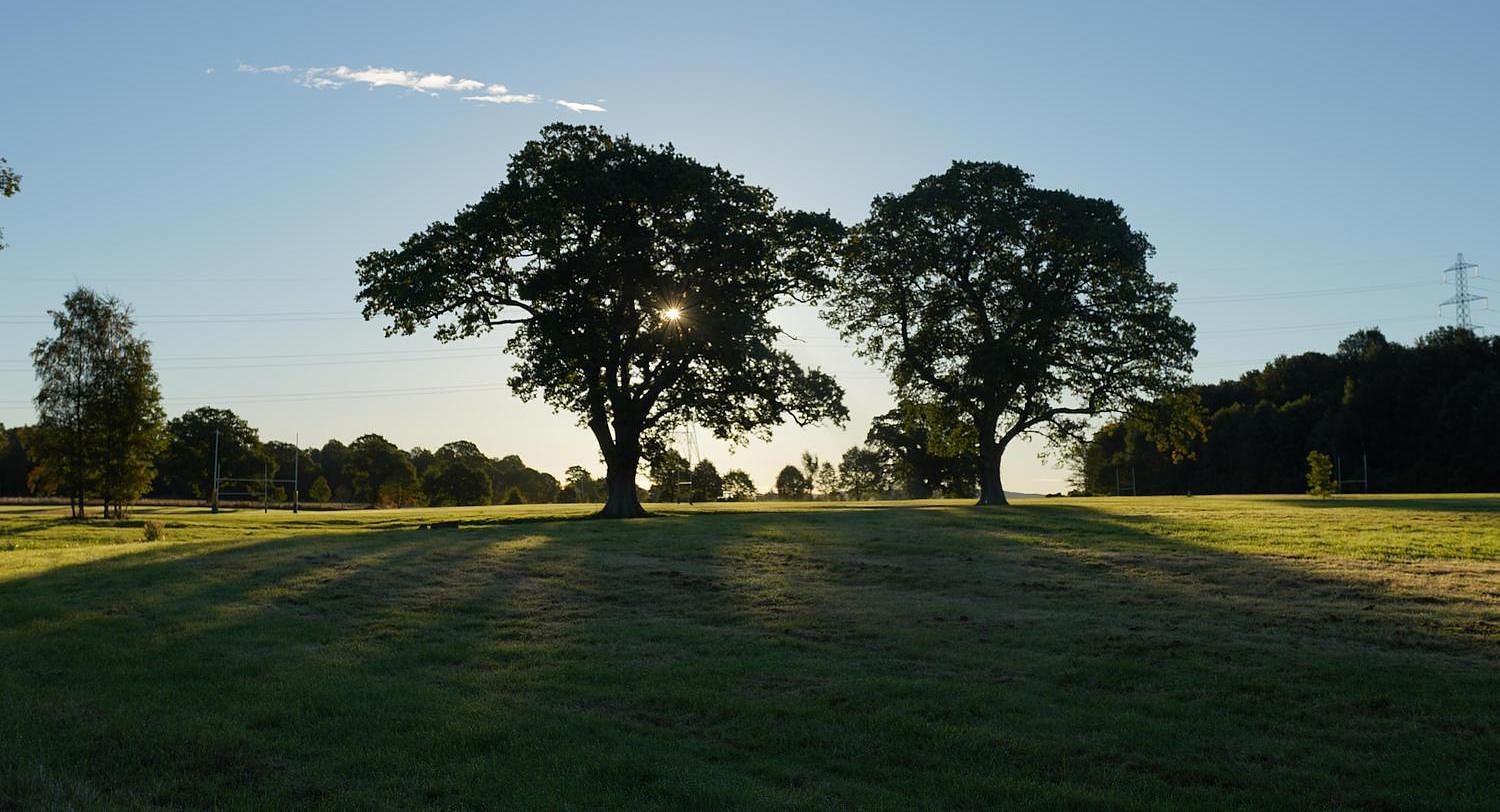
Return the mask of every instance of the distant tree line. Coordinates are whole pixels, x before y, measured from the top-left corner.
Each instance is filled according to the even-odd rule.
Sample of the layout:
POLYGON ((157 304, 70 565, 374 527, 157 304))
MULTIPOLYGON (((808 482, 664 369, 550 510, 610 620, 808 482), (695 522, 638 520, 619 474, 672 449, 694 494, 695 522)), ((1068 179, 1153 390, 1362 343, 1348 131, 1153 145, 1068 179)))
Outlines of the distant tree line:
POLYGON ((1117 420, 1098 430, 1076 453, 1073 464, 1079 490, 1095 494, 1115 494, 1118 480, 1127 492, 1132 482, 1140 493, 1297 493, 1307 489, 1309 452, 1329 455, 1347 490, 1360 490, 1367 460, 1372 491, 1500 491, 1500 338, 1444 327, 1421 337, 1411 347, 1390 341, 1377 329, 1361 330, 1344 339, 1333 354, 1311 352, 1279 358, 1236 379, 1191 388, 1203 430, 1176 461, 1153 442, 1149 425, 1117 420))
POLYGON ((821 460, 810 452, 803 452, 800 460, 781 469, 775 481, 774 492, 778 498, 790 500, 844 500, 922 498, 971 498, 975 496, 979 480, 980 459, 976 451, 966 448, 944 449, 939 441, 930 435, 921 412, 908 404, 874 418, 864 445, 850 447, 837 461, 821 460))
MULTIPOLYGON (((431 451, 421 447, 403 450, 379 434, 365 434, 348 443, 333 438, 320 446, 303 448, 281 441, 262 441, 257 430, 231 410, 203 406, 165 422, 153 454, 143 459, 144 483, 125 503, 141 497, 206 501, 212 497, 215 431, 221 476, 240 480, 222 487, 221 499, 292 501, 291 483, 273 484, 268 493, 256 479, 297 479, 298 500, 304 503, 338 502, 384 507, 443 506, 585 501, 600 501, 592 479, 582 467, 570 468, 568 484, 526 465, 519 456, 489 457, 468 441, 454 441, 431 451)), ((34 427, 0 428, 0 496, 73 495, 79 491, 70 478, 53 475, 52 449, 39 440, 47 433, 34 427)), ((91 501, 103 495, 87 483, 82 490, 91 501)))

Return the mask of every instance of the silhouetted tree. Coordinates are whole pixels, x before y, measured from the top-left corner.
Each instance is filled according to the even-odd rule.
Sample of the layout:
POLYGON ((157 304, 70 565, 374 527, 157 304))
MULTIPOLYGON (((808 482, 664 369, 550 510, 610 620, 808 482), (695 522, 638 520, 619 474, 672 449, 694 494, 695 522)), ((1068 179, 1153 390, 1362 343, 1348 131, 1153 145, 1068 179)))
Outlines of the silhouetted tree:
POLYGON ((819 465, 814 482, 818 492, 825 499, 832 500, 837 498, 840 494, 840 482, 838 473, 832 463, 823 460, 819 465))
POLYGON ((1058 439, 1077 433, 1089 416, 1126 410, 1139 401, 1183 386, 1193 354, 1193 326, 1170 313, 1175 286, 1153 280, 1145 265, 1153 250, 1145 236, 1129 227, 1119 207, 1110 201, 1032 187, 1028 174, 1004 164, 955 162, 946 173, 921 180, 907 194, 876 197, 868 219, 852 231, 844 253, 838 291, 826 314, 864 355, 884 365, 903 400, 922 404, 936 420, 964 430, 980 458, 980 505, 1005 504, 999 464, 1009 443, 1025 433, 1046 433, 1058 439))
MULTIPOLYGON (((296 479, 299 499, 308 499, 310 484, 323 474, 310 450, 297 448, 294 444, 280 441, 268 441, 263 444, 264 454, 271 459, 275 478, 290 480, 296 479)), ((273 499, 289 499, 293 484, 288 484, 272 486, 273 499)))
POLYGON ((874 449, 856 446, 849 449, 844 453, 839 466, 839 484, 841 489, 850 499, 860 500, 876 496, 886 488, 886 475, 880 453, 874 449))
POLYGON ((949 497, 973 497, 978 476, 978 453, 973 449, 962 445, 951 455, 936 454, 929 446, 937 444, 931 439, 920 410, 896 408, 874 419, 865 441, 881 454, 887 469, 909 498, 928 498, 938 491, 949 497))
POLYGON ((499 459, 490 458, 487 468, 496 494, 504 494, 512 487, 517 489, 527 503, 550 503, 557 498, 559 484, 554 476, 527 466, 518 455, 511 454, 499 459))
POLYGON ((423 447, 413 447, 408 454, 419 477, 424 476, 435 460, 435 456, 433 452, 423 447))
POLYGON ((575 465, 568 468, 565 473, 558 500, 562 502, 586 503, 603 502, 606 497, 606 490, 604 481, 593 476, 584 467, 575 465))
POLYGON ((480 505, 489 504, 492 498, 492 484, 483 465, 466 460, 461 460, 448 464, 431 467, 423 478, 423 489, 432 504, 440 506, 459 505, 480 505))
POLYGON ((740 469, 732 469, 723 474, 723 492, 725 496, 734 501, 747 501, 754 500, 757 495, 756 487, 748 473, 740 469))
POLYGON ((26 496, 32 493, 29 481, 33 465, 26 454, 24 437, 28 430, 24 427, 5 428, 0 425, 0 496, 26 496))
POLYGON ((409 334, 434 322, 439 340, 456 340, 514 324, 506 349, 518 359, 509 385, 522 399, 537 398, 580 417, 594 434, 607 464, 608 499, 601 516, 642 516, 635 479, 641 456, 686 420, 732 441, 763 432, 788 417, 800 423, 845 419, 841 388, 822 372, 804 370, 774 343, 781 330, 769 317, 776 306, 822 294, 842 229, 830 216, 778 210, 773 195, 718 167, 707 167, 669 147, 651 148, 591 127, 549 125, 512 158, 505 181, 454 218, 412 236, 399 249, 373 252, 358 263, 365 317, 390 316, 389 334, 409 334))
POLYGON ((348 500, 353 498, 353 490, 344 474, 346 464, 348 457, 348 447, 336 439, 329 439, 317 453, 316 460, 328 481, 334 500, 348 500))
POLYGON ((345 465, 345 474, 353 491, 354 498, 374 506, 402 507, 417 502, 420 489, 415 469, 407 453, 377 434, 366 434, 356 439, 348 448, 348 455, 345 465))
POLYGON ((675 449, 664 448, 652 455, 649 461, 648 475, 651 482, 651 500, 658 502, 671 502, 691 496, 689 492, 684 492, 682 483, 689 481, 691 472, 687 462, 675 449))
POLYGON ((723 481, 717 470, 716 466, 709 460, 701 460, 693 467, 690 478, 692 491, 692 501, 716 501, 723 495, 723 481))
POLYGON ((808 497, 811 491, 812 484, 808 478, 797 466, 787 465, 779 473, 776 480, 776 492, 782 499, 803 499, 808 497))
POLYGON ((800 459, 801 469, 807 484, 808 488, 810 494, 820 469, 820 462, 819 458, 808 450, 804 450, 801 455, 800 459))
POLYGON ((465 440, 446 444, 434 452, 428 452, 426 470, 422 473, 423 489, 431 504, 442 506, 455 505, 481 505, 490 503, 493 495, 493 486, 488 470, 491 461, 472 443, 465 440))

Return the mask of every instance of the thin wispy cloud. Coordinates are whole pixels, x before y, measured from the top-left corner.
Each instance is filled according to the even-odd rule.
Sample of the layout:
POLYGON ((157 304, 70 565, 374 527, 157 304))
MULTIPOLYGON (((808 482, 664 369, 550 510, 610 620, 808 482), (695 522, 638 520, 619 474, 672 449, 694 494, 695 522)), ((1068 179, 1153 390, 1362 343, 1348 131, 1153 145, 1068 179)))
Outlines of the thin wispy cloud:
POLYGON ((358 69, 347 66, 296 68, 289 65, 259 66, 241 63, 236 70, 241 73, 295 74, 293 80, 296 84, 312 89, 330 91, 350 86, 362 85, 373 91, 379 88, 395 88, 436 97, 446 94, 459 94, 462 101, 496 105, 533 104, 543 100, 552 102, 575 113, 606 113, 605 108, 596 104, 544 97, 537 94, 512 92, 506 85, 443 73, 425 72, 374 66, 358 69))
POLYGON ((538 101, 539 97, 535 94, 518 94, 503 93, 475 96, 466 96, 462 98, 466 101, 472 101, 496 104, 512 104, 516 103, 527 104, 532 104, 538 101))

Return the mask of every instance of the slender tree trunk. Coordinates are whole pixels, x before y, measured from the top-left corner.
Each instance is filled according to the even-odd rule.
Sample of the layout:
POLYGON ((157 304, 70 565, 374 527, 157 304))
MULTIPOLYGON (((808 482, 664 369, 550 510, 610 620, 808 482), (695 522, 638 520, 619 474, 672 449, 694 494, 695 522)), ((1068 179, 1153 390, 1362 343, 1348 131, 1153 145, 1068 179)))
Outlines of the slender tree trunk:
POLYGON ((1003 488, 1001 477, 1001 461, 1005 447, 991 439, 995 431, 981 431, 980 454, 980 492, 978 506, 1004 506, 1008 504, 1003 488))
POLYGON ((606 474, 607 502, 597 515, 602 518, 635 518, 649 515, 640 503, 636 485, 636 476, 641 455, 639 434, 621 430, 617 424, 612 447, 601 445, 606 458, 607 470, 606 474))

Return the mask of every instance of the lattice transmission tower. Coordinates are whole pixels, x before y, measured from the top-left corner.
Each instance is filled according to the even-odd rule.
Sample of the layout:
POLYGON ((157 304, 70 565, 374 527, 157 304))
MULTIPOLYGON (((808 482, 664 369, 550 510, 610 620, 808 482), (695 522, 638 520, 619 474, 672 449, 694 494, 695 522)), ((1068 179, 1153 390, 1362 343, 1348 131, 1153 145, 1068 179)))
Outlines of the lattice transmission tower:
POLYGON ((1455 264, 1444 271, 1445 281, 1450 275, 1455 286, 1454 295, 1439 305, 1440 309, 1451 305, 1455 307, 1455 326, 1464 329, 1473 330, 1470 303, 1478 301, 1487 301, 1487 296, 1474 294, 1469 291, 1469 280, 1476 272, 1479 265, 1465 261, 1464 254, 1458 253, 1455 264))

